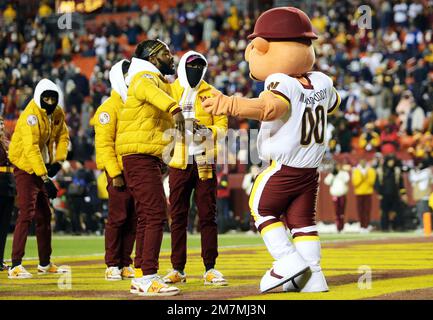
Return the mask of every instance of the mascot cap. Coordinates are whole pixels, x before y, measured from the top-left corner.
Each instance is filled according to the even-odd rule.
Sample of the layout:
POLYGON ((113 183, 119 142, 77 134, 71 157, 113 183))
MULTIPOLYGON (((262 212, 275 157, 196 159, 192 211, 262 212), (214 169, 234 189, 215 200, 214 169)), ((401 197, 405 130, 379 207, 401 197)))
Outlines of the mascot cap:
POLYGON ((318 38, 314 31, 309 17, 300 9, 293 7, 278 7, 266 11, 260 15, 256 22, 253 33, 247 37, 251 40, 257 37, 261 37, 268 40, 280 40, 303 39, 307 39, 314 40, 318 38))

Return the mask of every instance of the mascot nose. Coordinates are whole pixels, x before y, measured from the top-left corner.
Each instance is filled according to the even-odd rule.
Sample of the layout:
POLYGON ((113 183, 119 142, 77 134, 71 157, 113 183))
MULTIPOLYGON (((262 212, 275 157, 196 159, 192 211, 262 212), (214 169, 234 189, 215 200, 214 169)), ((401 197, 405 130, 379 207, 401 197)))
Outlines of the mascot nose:
POLYGON ((251 43, 254 48, 258 50, 260 54, 266 54, 269 49, 269 42, 263 38, 259 37, 256 37, 251 43))

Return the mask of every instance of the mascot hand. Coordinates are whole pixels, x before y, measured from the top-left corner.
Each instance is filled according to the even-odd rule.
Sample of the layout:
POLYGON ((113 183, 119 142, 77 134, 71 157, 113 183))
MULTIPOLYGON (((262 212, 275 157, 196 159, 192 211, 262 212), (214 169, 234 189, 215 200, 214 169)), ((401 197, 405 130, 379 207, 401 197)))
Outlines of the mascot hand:
POLYGON ((220 115, 230 115, 231 107, 233 102, 232 98, 222 94, 221 92, 215 89, 211 89, 211 93, 214 97, 208 98, 203 102, 202 101, 202 106, 206 112, 215 115, 219 116, 220 115))

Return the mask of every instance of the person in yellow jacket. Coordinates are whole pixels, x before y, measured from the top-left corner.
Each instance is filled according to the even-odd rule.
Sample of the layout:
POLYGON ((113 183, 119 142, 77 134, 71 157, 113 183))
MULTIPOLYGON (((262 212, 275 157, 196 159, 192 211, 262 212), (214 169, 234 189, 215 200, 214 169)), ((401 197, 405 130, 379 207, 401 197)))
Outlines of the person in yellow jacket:
POLYGON ((361 232, 366 233, 370 231, 369 227, 371 211, 372 201, 372 196, 374 192, 374 188, 376 179, 376 172, 374 168, 370 167, 367 163, 365 159, 361 159, 358 166, 353 169, 352 176, 352 183, 354 188, 354 192, 356 197, 358 214, 360 221, 361 228, 361 232))
MULTIPOLYGON (((109 76, 112 89, 110 97, 97 109, 93 118, 93 122, 95 130, 95 140, 96 160, 97 168, 101 170, 105 170, 108 184, 107 189, 109 195, 108 206, 108 218, 105 227, 105 262, 107 266, 105 274, 105 279, 111 281, 134 278, 135 271, 130 266, 132 262, 131 255, 134 245, 136 234, 137 219, 135 213, 133 197, 125 185, 122 170, 122 164, 115 151, 116 135, 118 127, 118 116, 120 111, 127 99, 127 86, 125 82, 125 76, 130 65, 129 61, 125 59, 115 64, 110 71, 109 76)), ((140 254, 136 254, 136 264, 139 266, 140 254)), ((137 253, 141 252, 141 247, 138 247, 137 253)))
POLYGON ((374 124, 372 123, 368 123, 365 127, 366 131, 361 134, 359 140, 359 148, 369 152, 372 152, 377 151, 380 145, 380 137, 378 133, 374 131, 374 124))
POLYGON ((154 296, 176 295, 181 291, 177 288, 169 286, 158 276, 159 255, 161 247, 164 226, 167 221, 166 209, 166 200, 163 187, 162 176, 162 155, 170 140, 165 138, 164 134, 175 126, 183 133, 185 126, 185 120, 176 100, 172 98, 170 85, 163 75, 175 74, 172 54, 167 45, 159 40, 145 40, 138 45, 131 63, 126 81, 129 86, 125 105, 121 109, 118 120, 119 124, 116 137, 116 153, 122 157, 125 181, 135 201, 135 207, 138 219, 137 230, 144 228, 144 235, 141 264, 142 276, 132 280, 130 292, 145 296, 149 295, 154 296))
POLYGON ((191 194, 194 188, 195 192, 194 197, 198 210, 202 249, 202 257, 205 268, 204 279, 205 284, 216 285, 226 285, 227 283, 221 272, 215 269, 216 259, 218 255, 216 212, 216 199, 217 181, 214 162, 216 153, 214 149, 217 137, 224 136, 227 130, 227 116, 214 116, 204 111, 200 103, 211 95, 211 86, 203 79, 207 69, 207 61, 203 55, 194 51, 189 51, 181 57, 178 68, 178 79, 172 84, 173 96, 179 103, 186 122, 186 136, 175 144, 174 155, 169 164, 170 209, 171 225, 171 261, 173 269, 163 278, 166 283, 186 282, 186 277, 184 270, 187 258, 187 228, 191 194), (206 153, 210 154, 211 159, 207 163, 208 157, 206 153), (202 143, 202 136, 206 141, 202 143))
POLYGON ((9 160, 15 166, 14 173, 16 182, 19 213, 16 223, 14 234, 12 250, 12 267, 9 271, 9 278, 14 279, 29 278, 33 276, 21 265, 24 253, 29 227, 34 218, 36 222, 36 231, 39 259, 38 274, 57 273, 66 272, 50 262, 51 250, 51 211, 49 198, 54 199, 57 195, 57 189, 50 178, 55 176, 61 168, 61 163, 66 160, 69 141, 69 135, 65 120, 65 114, 58 104, 60 91, 54 83, 47 79, 42 79, 36 86, 34 96, 19 117, 9 148, 9 160))

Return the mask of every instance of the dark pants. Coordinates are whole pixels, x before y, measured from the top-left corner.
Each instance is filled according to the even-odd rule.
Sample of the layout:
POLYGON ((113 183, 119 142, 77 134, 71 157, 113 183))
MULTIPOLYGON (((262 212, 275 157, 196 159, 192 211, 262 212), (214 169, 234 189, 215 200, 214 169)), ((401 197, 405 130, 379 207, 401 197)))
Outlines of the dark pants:
POLYGON ((33 219, 35 219, 36 225, 36 233, 40 265, 44 266, 50 263, 50 257, 52 252, 51 243, 51 227, 50 223, 51 217, 51 210, 48 197, 41 178, 33 174, 29 174, 22 170, 15 168, 14 172, 16 183, 19 212, 15 227, 12 250, 12 264, 15 266, 21 264, 25 251, 26 242, 30 225, 33 219))
POLYGON ((4 261, 4 253, 6 242, 7 236, 14 207, 14 197, 4 196, 0 196, 0 269, 2 264, 4 261))
POLYGON ((163 229, 167 220, 166 209, 167 211, 166 199, 163 188, 161 166, 162 168, 162 162, 159 158, 143 154, 135 154, 123 157, 124 173, 127 185, 135 201, 135 209, 137 216, 137 234, 136 238, 137 246, 136 250, 142 254, 141 266, 144 275, 149 275, 157 273, 159 266, 159 257, 163 235, 163 229))
POLYGON ((195 164, 189 164, 185 170, 169 168, 170 203, 171 229, 171 245, 172 247, 171 260, 173 268, 179 270, 183 270, 186 264, 187 258, 187 236, 188 214, 192 190, 195 189, 195 193, 194 197, 198 212, 201 237, 201 255, 203 262, 207 269, 214 268, 218 254, 216 212, 216 193, 217 183, 215 170, 213 170, 213 178, 201 181, 198 174, 197 165, 195 164))
POLYGON ((105 262, 108 267, 113 267, 117 266, 121 268, 125 266, 129 266, 132 262, 131 255, 133 249, 136 233, 137 219, 134 208, 134 199, 126 187, 120 189, 113 187, 111 178, 107 177, 108 183, 107 190, 109 195, 108 210, 108 218, 105 227, 105 262))
POLYGON ((344 218, 346 201, 346 197, 345 195, 343 196, 338 196, 340 197, 333 196, 332 199, 334 204, 336 217, 336 223, 337 229, 338 231, 342 231, 344 227, 344 218))
POLYGON ((357 195, 356 197, 358 214, 361 228, 365 228, 369 227, 372 202, 372 195, 357 195))
POLYGON ((382 198, 380 203, 381 207, 381 229, 384 231, 389 231, 390 227, 390 223, 392 224, 392 228, 395 229, 398 225, 398 218, 397 216, 400 212, 400 200, 398 195, 384 195, 382 198), (391 214, 393 215, 391 218, 391 214))

